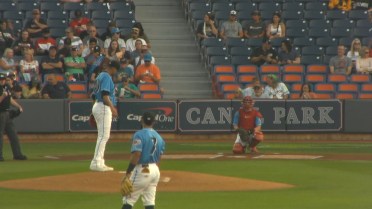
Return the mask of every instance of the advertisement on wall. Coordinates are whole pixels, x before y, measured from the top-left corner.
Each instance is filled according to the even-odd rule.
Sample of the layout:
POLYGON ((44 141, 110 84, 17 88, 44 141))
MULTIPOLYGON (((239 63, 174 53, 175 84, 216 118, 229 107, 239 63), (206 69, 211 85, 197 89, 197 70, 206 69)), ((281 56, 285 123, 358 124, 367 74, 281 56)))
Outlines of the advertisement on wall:
POLYGON ((153 128, 159 131, 177 131, 176 122, 177 105, 176 101, 168 101, 164 100, 158 101, 128 100, 119 103, 119 118, 118 129, 124 131, 135 131, 141 128, 141 123, 140 123, 143 112, 149 111, 155 113, 155 118, 156 122, 153 128))

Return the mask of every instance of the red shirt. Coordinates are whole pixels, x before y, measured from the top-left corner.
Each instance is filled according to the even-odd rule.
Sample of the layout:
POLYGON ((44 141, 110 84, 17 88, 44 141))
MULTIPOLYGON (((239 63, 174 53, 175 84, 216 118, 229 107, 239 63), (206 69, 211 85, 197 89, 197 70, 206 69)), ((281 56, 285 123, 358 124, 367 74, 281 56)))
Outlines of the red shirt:
POLYGON ((52 46, 56 46, 56 40, 50 37, 46 38, 48 39, 42 38, 38 38, 36 41, 36 49, 40 48, 41 49, 45 50, 49 50, 49 47, 52 46))
POLYGON ((256 126, 256 117, 262 118, 262 116, 260 112, 253 108, 251 111, 246 111, 242 108, 240 108, 239 111, 239 120, 238 124, 239 128, 242 128, 246 130, 253 130, 256 126))
POLYGON ((87 25, 90 21, 90 19, 86 17, 82 17, 82 18, 78 20, 76 19, 72 20, 70 23, 70 27, 72 27, 76 33, 76 35, 80 35, 80 33, 87 30, 87 25))

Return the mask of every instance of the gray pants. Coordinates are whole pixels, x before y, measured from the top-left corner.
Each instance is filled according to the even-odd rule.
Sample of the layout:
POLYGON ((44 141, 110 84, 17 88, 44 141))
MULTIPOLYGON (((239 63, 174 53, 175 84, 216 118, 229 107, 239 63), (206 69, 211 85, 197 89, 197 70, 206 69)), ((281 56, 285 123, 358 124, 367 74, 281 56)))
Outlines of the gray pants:
POLYGON ((8 136, 10 143, 13 154, 13 157, 17 157, 22 155, 19 140, 15 126, 12 119, 9 116, 9 112, 7 111, 2 111, 4 112, 0 112, 0 158, 3 157, 3 137, 5 133, 8 136))

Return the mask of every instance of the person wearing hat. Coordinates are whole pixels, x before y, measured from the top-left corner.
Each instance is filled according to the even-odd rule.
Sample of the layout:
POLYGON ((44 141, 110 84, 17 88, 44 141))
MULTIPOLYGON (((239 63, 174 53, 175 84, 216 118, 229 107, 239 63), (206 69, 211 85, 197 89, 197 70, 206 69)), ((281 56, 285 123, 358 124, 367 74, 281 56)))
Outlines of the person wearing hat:
POLYGON ((165 141, 155 129, 154 131, 155 118, 155 114, 151 112, 144 112, 141 118, 141 123, 142 129, 135 132, 131 140, 131 148, 130 150, 131 154, 129 163, 121 183, 123 199, 122 197, 123 204, 122 209, 132 209, 139 198, 141 197, 145 209, 155 209, 155 204, 156 190, 160 177, 159 165, 161 158, 165 151, 165 141), (133 186, 132 192, 125 187, 125 182, 130 182, 128 183, 133 186))
POLYGON ((78 54, 81 54, 83 49, 83 43, 80 37, 74 35, 74 31, 73 28, 69 27, 67 29, 66 27, 65 33, 66 35, 60 39, 59 44, 58 42, 58 47, 59 49, 63 48, 64 44, 64 40, 67 38, 69 38, 71 41, 71 46, 76 47, 78 50, 78 54))
POLYGON ((267 25, 266 34, 267 38, 272 39, 277 38, 281 38, 285 37, 286 32, 286 28, 284 23, 281 20, 281 16, 280 12, 274 12, 273 14, 271 23, 267 25))
POLYGON ((155 64, 155 57, 152 56, 152 54, 147 45, 142 44, 141 49, 140 55, 134 58, 134 65, 136 69, 139 65, 144 64, 144 57, 146 54, 150 54, 151 56, 151 63, 154 64, 155 64))
POLYGON ((233 130, 238 132, 235 142, 233 146, 233 154, 244 154, 248 146, 252 154, 258 153, 257 145, 263 141, 264 137, 262 132, 261 127, 263 123, 263 116, 259 111, 254 108, 254 100, 249 96, 245 96, 242 101, 242 106, 235 112, 233 120, 233 130))
POLYGON ((50 37, 50 29, 48 28, 44 28, 42 31, 42 37, 37 39, 35 44, 36 50, 37 55, 47 55, 50 47, 52 46, 56 46, 56 41, 54 38, 50 37))
POLYGON ((213 37, 217 37, 218 35, 218 30, 216 25, 214 21, 214 14, 210 12, 208 12, 208 13, 204 15, 204 21, 198 25, 196 31, 196 35, 198 36, 200 44, 201 44, 202 40, 203 40, 206 38, 213 37))
POLYGON ((231 10, 230 13, 229 19, 222 24, 220 33, 220 37, 224 39, 231 38, 243 38, 243 32, 241 24, 237 21, 237 13, 235 10, 231 10))
POLYGON ((64 67, 66 75, 72 79, 73 80, 84 81, 85 79, 85 71, 86 65, 85 61, 83 57, 79 56, 79 50, 76 46, 72 46, 71 49, 71 56, 65 57, 64 60, 64 67))
POLYGON ((42 37, 42 29, 47 28, 48 26, 45 20, 41 18, 41 14, 39 9, 34 9, 32 12, 32 18, 27 21, 24 28, 29 32, 30 39, 31 38, 38 38, 42 37))
POLYGON ((271 99, 288 99, 290 93, 286 85, 282 82, 281 83, 279 79, 276 75, 272 74, 269 74, 266 80, 267 84, 264 91, 271 99))
POLYGON ((117 83, 121 82, 123 77, 127 77, 130 83, 134 83, 134 66, 130 63, 131 59, 130 55, 127 51, 124 55, 124 56, 120 61, 120 68, 117 73, 113 78, 115 83, 117 83))
POLYGON ((252 19, 253 20, 247 23, 243 26, 244 33, 244 37, 247 38, 261 38, 265 35, 266 27, 265 23, 262 20, 260 11, 256 10, 255 10, 251 12, 252 19))
POLYGON ((34 43, 31 39, 27 30, 23 30, 21 33, 21 37, 14 42, 13 41, 12 49, 14 50, 14 54, 18 56, 22 56, 26 50, 34 50, 34 43))
POLYGON ((271 42, 269 39, 265 38, 263 40, 262 46, 254 49, 251 55, 251 60, 252 64, 254 64, 258 66, 260 66, 264 64, 277 64, 278 62, 278 54, 276 50, 271 46, 271 42))
POLYGON ((97 88, 94 88, 92 95, 92 99, 94 100, 94 104, 92 110, 92 114, 94 117, 96 122, 98 135, 97 136, 97 141, 93 158, 90 164, 90 169, 94 171, 98 171, 102 172, 115 170, 113 168, 106 165, 104 157, 105 150, 106 144, 110 137, 110 133, 111 129, 112 119, 118 117, 118 113, 116 107, 117 103, 115 95, 115 86, 113 81, 112 76, 116 74, 118 69, 120 68, 120 64, 116 61, 110 61, 107 66, 105 66, 104 70, 100 73, 96 79, 97 88))
POLYGON ((75 18, 70 22, 69 27, 70 27, 74 30, 74 34, 78 36, 82 39, 87 35, 88 35, 87 30, 89 24, 91 24, 91 20, 88 18, 83 16, 83 14, 82 10, 78 10, 80 9, 76 10, 75 9, 74 15, 75 13, 75 18))
POLYGON ((7 134, 13 154, 13 160, 27 160, 27 157, 22 153, 20 144, 16 129, 10 114, 10 108, 13 107, 17 109, 15 110, 19 113, 23 112, 22 106, 14 99, 12 97, 11 91, 9 87, 6 83, 7 75, 0 72, 0 162, 4 161, 3 154, 3 138, 4 134, 7 134))
POLYGON ((139 65, 136 70, 135 73, 135 82, 140 83, 154 83, 159 84, 161 79, 160 70, 155 64, 151 63, 152 59, 152 55, 149 53, 148 53, 144 55, 144 64, 139 65))
POLYGON ((124 53, 126 49, 126 44, 124 40, 125 39, 120 38, 120 36, 121 32, 119 28, 115 27, 116 28, 111 28, 111 37, 106 39, 104 43, 104 45, 105 53, 108 54, 108 48, 109 48, 112 41, 114 40, 118 42, 119 49, 124 53))

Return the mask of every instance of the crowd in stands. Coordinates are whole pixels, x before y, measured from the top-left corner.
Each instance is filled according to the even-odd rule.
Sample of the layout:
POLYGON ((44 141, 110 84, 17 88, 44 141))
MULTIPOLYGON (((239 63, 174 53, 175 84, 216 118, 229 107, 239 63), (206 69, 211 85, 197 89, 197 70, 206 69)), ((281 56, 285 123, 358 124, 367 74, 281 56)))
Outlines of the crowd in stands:
POLYGON ((13 97, 20 99, 38 98, 53 99, 89 98, 91 92, 95 85, 95 80, 98 74, 104 69, 111 59, 121 63, 121 67, 113 79, 117 87, 117 98, 146 98, 146 93, 153 93, 155 98, 162 98, 162 92, 159 87, 160 79, 160 70, 155 64, 155 59, 152 54, 150 42, 144 31, 142 24, 134 19, 135 7, 133 0, 114 1, 110 0, 57 0, 53 1, 33 0, 5 0, 0 3, 0 7, 8 6, 7 10, 0 9, 0 53, 2 57, 0 61, 0 73, 8 74, 8 84, 13 87, 13 97), (147 91, 146 84, 156 84, 158 88, 147 91), (94 12, 105 12, 106 16, 94 16, 94 12), (23 13, 13 17, 7 14, 12 11, 17 15, 21 9, 23 13), (15 23, 22 23, 15 28, 15 23))
POLYGON ((255 0, 241 1, 230 0, 210 1, 184 0, 185 12, 191 25, 194 29, 206 65, 212 75, 213 89, 218 98, 240 98, 248 95, 253 97, 282 99, 293 98, 309 99, 314 98, 337 98, 341 99, 360 98, 372 98, 372 90, 364 86, 372 85, 371 75, 372 71, 372 6, 370 1, 358 0, 304 1, 299 0, 293 1, 259 1, 255 0), (350 89, 346 88, 344 84, 350 84, 350 89), (313 72, 314 68, 323 69, 313 72))

